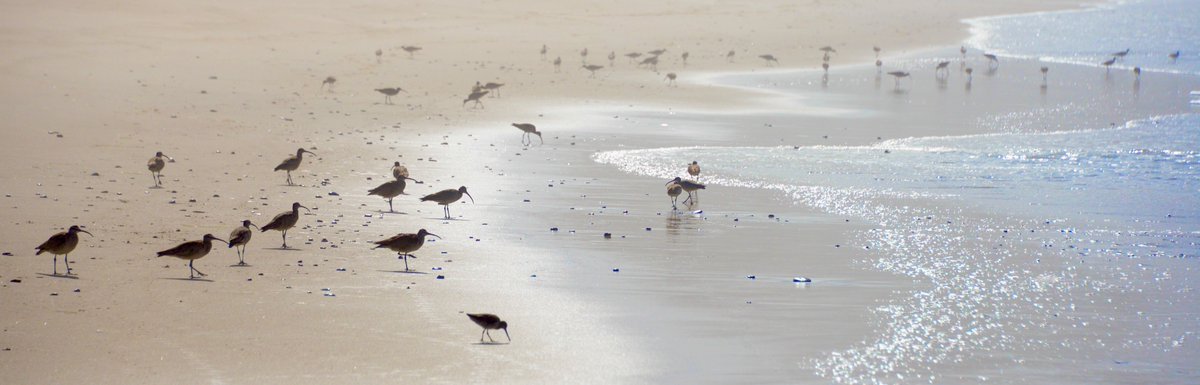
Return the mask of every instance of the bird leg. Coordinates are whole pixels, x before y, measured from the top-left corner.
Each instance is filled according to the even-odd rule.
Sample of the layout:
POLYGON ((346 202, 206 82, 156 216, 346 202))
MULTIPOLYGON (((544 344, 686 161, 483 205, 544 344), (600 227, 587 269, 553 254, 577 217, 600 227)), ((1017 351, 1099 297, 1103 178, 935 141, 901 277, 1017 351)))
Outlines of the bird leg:
POLYGON ((244 261, 244 257, 245 245, 244 245, 237 248, 239 257, 239 265, 244 266, 247 264, 244 261))
POLYGON ((444 207, 444 211, 445 219, 451 219, 451 217, 449 211, 448 205, 445 205, 444 207))
POLYGON ((485 330, 481 333, 481 337, 480 342, 482 343, 484 340, 484 336, 486 333, 486 329, 483 329, 485 330))
POLYGON ((54 258, 53 275, 57 276, 57 256, 55 253, 54 258))
POLYGON ((287 249, 288 247, 286 244, 286 231, 288 230, 283 230, 282 233, 283 244, 282 247, 283 249, 287 249))
POLYGON ((64 265, 66 269, 67 270, 66 275, 72 275, 71 271, 71 267, 69 266, 69 262, 68 260, 69 254, 64 254, 64 265))
POLYGON ((287 174, 287 183, 289 186, 293 185, 293 183, 290 174, 290 170, 285 170, 285 171, 287 174))
MULTIPOLYGON (((201 275, 199 276, 203 277, 207 275, 194 268, 193 264, 195 260, 191 260, 190 262, 189 260, 189 269, 196 274, 201 275)), ((193 279, 195 275, 190 275, 189 279, 193 279)))
POLYGON ((402 253, 401 256, 404 261, 405 265, 405 272, 410 271, 410 270, 407 263, 408 255, 407 253, 402 253))
POLYGON ((389 204, 389 213, 394 213, 393 206, 392 198, 389 198, 388 202, 389 204))

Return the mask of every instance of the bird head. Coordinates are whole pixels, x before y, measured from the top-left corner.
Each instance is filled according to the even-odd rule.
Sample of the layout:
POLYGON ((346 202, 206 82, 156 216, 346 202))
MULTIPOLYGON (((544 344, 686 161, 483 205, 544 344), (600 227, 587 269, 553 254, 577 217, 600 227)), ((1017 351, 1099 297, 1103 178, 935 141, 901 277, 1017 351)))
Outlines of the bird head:
POLYGON ((316 154, 308 150, 301 148, 299 148, 296 153, 297 157, 303 156, 301 155, 304 153, 308 153, 312 155, 316 155, 316 154))
POLYGON ((87 234, 92 235, 91 233, 83 229, 76 225, 72 225, 68 230, 69 233, 73 233, 82 232, 87 234))
POLYGON ((396 161, 395 161, 393 166, 395 167, 400 166, 400 162, 396 161))
POLYGON ((214 240, 219 241, 228 245, 228 242, 222 239, 216 237, 211 234, 205 234, 203 238, 204 241, 210 241, 214 240))
POLYGON ((473 204, 474 203, 473 198, 474 197, 470 195, 465 186, 459 186, 461 187, 457 190, 460 192, 467 195, 471 200, 473 204))
POLYGON ((258 226, 254 225, 250 220, 244 220, 242 223, 243 227, 248 227, 246 228, 253 227, 254 227, 261 230, 258 226))
POLYGON ((506 334, 506 338, 511 342, 511 338, 507 330, 508 325, 506 321, 500 321, 498 325, 500 329, 504 330, 506 334))
POLYGON ((421 229, 417 232, 418 237, 431 236, 438 237, 439 239, 443 238, 441 237, 440 236, 427 231, 426 229, 421 229))
POLYGON ((542 133, 539 131, 534 131, 533 134, 537 135, 539 138, 539 142, 544 144, 544 140, 542 138, 542 133))
POLYGON ((312 211, 310 209, 302 205, 298 202, 294 202, 292 206, 292 210, 294 211, 298 211, 299 208, 305 208, 307 212, 308 211, 312 211))

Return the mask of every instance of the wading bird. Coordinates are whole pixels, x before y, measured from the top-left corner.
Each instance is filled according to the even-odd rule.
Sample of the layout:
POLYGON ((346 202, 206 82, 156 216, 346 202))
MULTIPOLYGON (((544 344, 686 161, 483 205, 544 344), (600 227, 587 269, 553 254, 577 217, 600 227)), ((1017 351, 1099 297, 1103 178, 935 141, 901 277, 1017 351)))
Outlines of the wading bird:
POLYGON ((483 329, 480 342, 483 342, 485 334, 490 341, 495 342, 490 336, 488 332, 490 330, 504 330, 506 337, 511 343, 511 338, 508 333, 507 328, 508 324, 497 316, 493 314, 479 313, 481 314, 467 314, 468 318, 483 329))
POLYGON ((322 83, 321 88, 323 89, 328 85, 331 91, 333 85, 336 83, 337 79, 333 76, 327 76, 322 83))
POLYGON ((406 180, 412 180, 419 183, 421 183, 414 179, 406 177, 398 177, 394 180, 386 182, 368 191, 368 195, 376 195, 387 199, 389 206, 389 212, 394 212, 393 205, 393 199, 397 196, 404 194, 404 190, 406 187, 406 180))
POLYGON ((236 248, 239 258, 238 266, 244 266, 248 265, 244 261, 244 257, 245 249, 252 236, 252 232, 249 227, 259 228, 248 220, 244 220, 241 226, 233 230, 230 234, 228 242, 228 248, 236 248))
POLYGON ((688 202, 693 200, 693 193, 700 189, 705 189, 706 186, 697 182, 689 180, 684 180, 679 177, 677 177, 667 183, 668 184, 674 183, 680 186, 684 191, 688 193, 688 198, 682 203, 687 204, 688 202))
POLYGON ((414 56, 415 52, 422 50, 424 48, 417 46, 402 46, 401 49, 405 51, 410 55, 411 60, 414 56))
POLYGON ((286 232, 297 224, 299 217, 298 209, 303 208, 308 211, 311 211, 307 207, 303 206, 298 202, 293 202, 291 211, 284 212, 277 215, 266 225, 260 228, 261 233, 271 230, 278 230, 282 232, 281 236, 283 241, 282 248, 287 250, 286 237, 286 232))
POLYGON ((401 92, 407 92, 398 86, 393 88, 384 88, 376 89, 374 90, 385 95, 385 104, 392 104, 391 97, 396 95, 401 92))
POLYGON ((666 191, 671 200, 673 209, 677 209, 677 202, 678 196, 682 194, 683 189, 680 185, 673 182, 669 182, 666 186, 666 191))
POLYGON ((406 260, 410 257, 414 258, 411 253, 421 248, 425 241, 426 236, 434 236, 440 239, 441 237, 435 234, 429 232, 424 229, 420 229, 417 233, 401 233, 383 240, 373 242, 376 246, 373 249, 384 248, 397 252, 404 260, 405 264, 405 271, 410 271, 406 260))
POLYGON ((903 71, 892 71, 887 73, 895 78, 895 86, 898 90, 900 82, 900 79, 910 76, 909 72, 903 71))
POLYGON ((676 74, 672 72, 671 73, 667 73, 665 78, 668 83, 669 86, 675 86, 676 84, 677 74, 676 74))
POLYGON ((444 206, 445 219, 451 219, 449 208, 449 205, 456 202, 461 199, 464 194, 469 197, 473 204, 473 197, 467 191, 466 186, 462 186, 457 189, 448 189, 424 196, 419 201, 433 201, 440 205, 444 206))
POLYGON ((583 65, 582 68, 587 70, 591 72, 589 78, 595 78, 595 72, 605 67, 598 65, 583 65))
POLYGON ((765 60, 767 66, 771 66, 772 63, 778 64, 778 61, 776 57, 775 57, 771 54, 763 54, 758 56, 759 57, 765 60))
POLYGON ((463 100, 463 107, 468 102, 474 101, 475 104, 472 106, 475 108, 483 107, 481 100, 481 98, 489 93, 488 91, 474 91, 463 100))
POLYGON ((290 156, 287 158, 274 168, 274 171, 284 170, 287 174, 286 181, 289 186, 293 186, 293 183, 290 172, 298 169, 302 162, 304 153, 308 153, 315 156, 316 154, 302 148, 298 148, 295 155, 290 156))
POLYGON ((405 178, 409 177, 409 172, 406 167, 400 164, 397 160, 392 167, 392 174, 396 179, 405 178))
POLYGON ((156 257, 169 256, 174 257, 188 261, 189 270, 189 279, 194 279, 196 273, 203 277, 205 274, 194 268, 194 261, 203 257, 208 254, 212 247, 212 240, 220 241, 223 243, 229 243, 210 234, 205 234, 202 240, 185 242, 170 249, 158 252, 156 257))
POLYGON ((69 253, 73 251, 78 244, 79 238, 78 233, 81 232, 91 235, 92 234, 76 225, 72 225, 67 231, 56 233, 36 248, 37 252, 34 255, 39 255, 45 252, 49 252, 54 256, 53 267, 53 275, 57 276, 57 255, 64 255, 64 264, 66 267, 66 275, 72 275, 71 269, 68 259, 69 253))
POLYGON ((542 133, 538 131, 535 125, 528 123, 512 123, 511 125, 516 128, 523 132, 522 141, 522 145, 531 145, 532 142, 531 135, 538 135, 540 144, 544 144, 542 137, 542 133))
POLYGON ((156 152, 155 156, 150 159, 147 163, 147 167, 152 174, 152 176, 155 182, 155 187, 161 186, 161 172, 165 166, 165 159, 175 161, 161 152, 156 152))

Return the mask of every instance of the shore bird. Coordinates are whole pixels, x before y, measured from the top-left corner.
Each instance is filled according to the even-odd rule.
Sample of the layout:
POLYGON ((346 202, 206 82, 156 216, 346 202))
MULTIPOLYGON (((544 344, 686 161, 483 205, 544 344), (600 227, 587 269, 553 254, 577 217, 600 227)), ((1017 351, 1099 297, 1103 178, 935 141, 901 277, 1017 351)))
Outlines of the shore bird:
POLYGON ((502 83, 489 82, 481 86, 482 90, 487 90, 491 93, 492 97, 500 97, 499 89, 506 84, 502 83))
POLYGON ((767 63, 765 64, 771 67, 772 63, 778 64, 778 61, 776 57, 775 57, 771 54, 763 54, 758 56, 758 57, 763 59, 767 63))
POLYGON ((615 65, 615 60, 616 56, 615 51, 610 51, 610 52, 607 57, 609 62, 609 67, 614 67, 615 65))
POLYGON ((465 108, 465 104, 472 101, 474 102, 473 108, 483 107, 481 100, 481 98, 489 93, 489 91, 473 91, 463 100, 462 104, 465 108))
POLYGON ((522 145, 531 145, 532 142, 531 135, 538 135, 540 144, 544 144, 542 137, 542 133, 537 130, 536 126, 530 123, 512 123, 511 125, 516 128, 523 132, 522 141, 522 145))
POLYGON ((291 211, 284 212, 277 215, 267 224, 260 228, 261 233, 271 230, 278 230, 282 232, 282 239, 283 241, 282 248, 287 250, 286 237, 286 232, 297 224, 299 217, 298 209, 303 208, 308 211, 311 211, 307 207, 303 206, 298 202, 293 202, 291 211))
POLYGON ((394 178, 398 179, 405 178, 409 178, 409 172, 406 167, 400 164, 397 160, 392 167, 392 174, 394 178))
POLYGON ((881 53, 881 48, 877 46, 873 46, 873 49, 876 59, 879 59, 880 51, 881 53))
POLYGON ((228 248, 236 248, 239 258, 238 266, 244 266, 248 265, 244 261, 244 257, 245 249, 252 236, 252 232, 249 227, 259 228, 249 220, 243 220, 242 225, 231 232, 228 241, 228 248))
POLYGON ((835 53, 837 52, 833 47, 829 46, 824 46, 820 48, 819 49, 819 50, 824 52, 827 54, 831 53, 835 53))
POLYGON ((293 186, 293 183, 290 172, 298 169, 302 162, 304 152, 315 156, 317 154, 299 147, 295 155, 290 156, 284 160, 274 168, 274 171, 284 170, 287 174, 286 181, 289 186, 293 186))
POLYGON ((895 86, 898 90, 900 82, 900 79, 910 76, 910 73, 905 71, 892 71, 887 73, 895 78, 895 86))
POLYGON ((732 63, 734 60, 737 51, 730 49, 725 56, 728 62, 732 63))
POLYGON ((630 52, 623 55, 628 58, 629 62, 632 63, 637 59, 643 55, 642 53, 638 52, 630 52))
POLYGON ((483 342, 485 334, 490 341, 495 342, 490 336, 488 332, 490 330, 504 330, 506 337, 511 343, 511 338, 508 333, 507 328, 508 324, 497 316, 493 314, 482 313, 476 314, 467 313, 468 318, 483 329, 480 342, 483 342))
POLYGON ((600 69, 604 68, 604 66, 596 65, 583 65, 582 68, 591 72, 589 78, 594 78, 595 76, 596 71, 600 70, 600 69))
POLYGON ((968 67, 964 70, 967 75, 967 82, 968 86, 970 84, 972 80, 973 68, 969 67, 968 67))
POLYGON ((189 270, 189 279, 194 279, 196 273, 203 277, 205 274, 194 268, 194 261, 203 257, 208 254, 212 247, 212 241, 215 240, 225 243, 229 243, 210 234, 205 234, 201 240, 185 242, 167 250, 161 251, 157 253, 157 257, 170 256, 188 261, 189 270))
POLYGON ((1043 80, 1042 84, 1044 87, 1047 83, 1047 76, 1049 69, 1047 66, 1041 66, 1040 71, 1043 76, 1043 80))
POLYGON ((410 55, 410 59, 414 58, 414 54, 418 51, 422 50, 423 48, 419 46, 402 46, 401 49, 405 51, 410 55))
POLYGON ((949 67, 950 61, 942 61, 936 64, 935 71, 935 76, 940 78, 944 76, 949 76, 949 67))
POLYGON ((877 74, 881 72, 883 63, 882 61, 877 59, 875 63, 875 65, 877 68, 877 74))
POLYGON ((580 53, 581 58, 581 62, 584 64, 586 64, 587 57, 588 53, 588 49, 586 48, 584 48, 580 53))
POLYGON ((1142 69, 1139 67, 1141 66, 1135 66, 1133 69, 1133 71, 1135 75, 1135 80, 1140 80, 1140 76, 1142 72, 1142 69))
POLYGON ((467 192, 467 188, 462 186, 457 189, 448 189, 424 196, 419 201, 433 201, 440 205, 444 206, 445 219, 451 219, 449 208, 449 205, 458 201, 462 198, 464 194, 469 197, 473 204, 473 197, 467 192))
POLYGON ((694 161, 687 166, 687 172, 689 175, 699 181, 699 176, 701 172, 701 169, 697 161, 694 161))
POLYGON ((965 61, 965 57, 967 52, 967 48, 964 46, 960 46, 960 56, 962 61, 965 61))
POLYGON ((392 104, 391 98, 401 92, 408 92, 399 87, 395 87, 393 88, 381 88, 374 90, 385 95, 385 104, 392 104))
POLYGON ((665 49, 656 49, 646 52, 650 55, 655 56, 660 56, 666 52, 668 51, 665 49))
POLYGON ((677 74, 673 72, 669 73, 667 73, 665 79, 670 86, 675 86, 676 84, 677 74))
POLYGON ((1176 61, 1179 57, 1180 55, 1180 51, 1178 50, 1173 52, 1168 55, 1172 62, 1176 61))
POLYGON ((561 68, 561 64, 562 62, 561 57, 556 57, 556 58, 553 62, 553 64, 555 68, 555 72, 560 72, 561 68))
POLYGON ((678 196, 682 194, 683 189, 680 185, 672 181, 667 184, 666 190, 667 194, 671 199, 673 209, 677 209, 677 202, 678 196))
POLYGON ((378 49, 375 51, 375 55, 377 59, 377 63, 381 63, 381 60, 383 53, 382 49, 378 49))
POLYGON ((167 156, 160 151, 147 161, 147 167, 152 174, 155 183, 155 187, 161 186, 161 172, 165 166, 165 160, 163 159, 174 161, 171 157, 167 156))
POLYGON ((548 48, 546 44, 543 44, 540 51, 541 60, 546 60, 546 55, 548 51, 548 48))
POLYGON ((405 271, 410 271, 406 260, 410 257, 414 258, 411 253, 421 248, 425 241, 426 236, 434 236, 440 239, 441 237, 435 234, 429 232, 424 229, 420 229, 417 233, 401 233, 386 239, 373 242, 376 246, 372 249, 385 248, 397 252, 404 259, 405 265, 405 271))
POLYGON ((333 85, 337 82, 337 79, 333 76, 327 76, 329 77, 325 78, 321 85, 322 90, 323 89, 328 85, 331 91, 333 85))
POLYGON ((1126 50, 1118 52, 1113 53, 1112 56, 1116 58, 1121 59, 1125 57, 1130 53, 1130 49, 1128 47, 1126 50))
POLYGON ((686 203, 693 200, 693 193, 700 189, 704 189, 707 187, 705 185, 694 181, 688 180, 684 180, 680 177, 677 177, 667 183, 668 184, 674 183, 680 186, 684 191, 688 193, 688 198, 682 203, 686 203))
POLYGON ((687 61, 690 55, 690 53, 685 51, 681 55, 682 62, 683 66, 687 66, 687 61))
POLYGON ((828 70, 830 66, 828 62, 825 62, 821 64, 825 75, 829 74, 828 73, 828 70))
POLYGON ((638 66, 645 66, 649 67, 652 71, 657 71, 658 56, 649 56, 644 59, 640 62, 639 62, 638 66))
POLYGON ((1106 69, 1106 71, 1116 62, 1117 58, 1114 57, 1101 63, 1106 69))
POLYGON ((996 55, 988 53, 984 53, 983 55, 989 62, 989 68, 993 68, 998 67, 999 63, 998 61, 998 57, 996 55))
POLYGON ((376 195, 387 199, 389 206, 389 212, 394 212, 393 205, 393 199, 397 196, 404 194, 404 190, 406 187, 406 180, 413 180, 414 182, 421 183, 421 182, 411 178, 405 177, 398 177, 394 180, 386 182, 368 191, 368 195, 376 195))
POLYGON ((54 255, 54 260, 53 275, 57 276, 57 255, 64 255, 64 264, 67 269, 67 275, 72 275, 68 259, 69 253, 73 251, 78 244, 79 238, 78 233, 81 232, 91 235, 92 234, 76 225, 72 225, 67 231, 56 233, 40 245, 35 248, 37 251, 34 255, 39 255, 44 252, 48 252, 54 255))

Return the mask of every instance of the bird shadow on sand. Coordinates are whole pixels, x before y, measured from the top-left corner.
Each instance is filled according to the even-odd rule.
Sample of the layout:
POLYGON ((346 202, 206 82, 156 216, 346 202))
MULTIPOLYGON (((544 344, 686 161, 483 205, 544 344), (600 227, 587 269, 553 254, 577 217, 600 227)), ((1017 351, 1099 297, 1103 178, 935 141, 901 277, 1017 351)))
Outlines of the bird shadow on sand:
POLYGON ((211 283, 215 281, 205 278, 185 278, 167 277, 163 277, 162 280, 186 281, 204 282, 211 283))
POLYGON ((375 212, 382 214, 405 215, 410 215, 410 213, 399 211, 386 211, 380 210, 375 212))
POLYGON ((405 271, 403 270, 377 270, 380 272, 389 273, 405 274, 426 275, 430 273, 418 271, 412 270, 405 271))
POLYGON ((164 187, 155 185, 157 186, 153 186, 147 188, 149 189, 163 189, 164 187))
POLYGON ((37 275, 47 277, 54 278, 71 279, 78 280, 79 278, 78 276, 70 275, 54 274, 36 273, 37 275))
POLYGON ((229 267, 240 268, 246 268, 253 267, 252 265, 248 264, 235 264, 237 263, 229 265, 229 267))
POLYGON ((492 341, 490 342, 477 342, 472 344, 472 345, 483 346, 501 346, 511 344, 507 342, 498 342, 492 341))
POLYGON ((302 251, 304 250, 296 248, 290 247, 286 248, 280 247, 275 247, 273 248, 263 248, 264 250, 268 250, 289 251, 302 251))
POLYGON ((456 218, 452 218, 436 217, 427 217, 423 219, 437 220, 450 221, 460 222, 464 222, 471 221, 468 219, 456 218))

